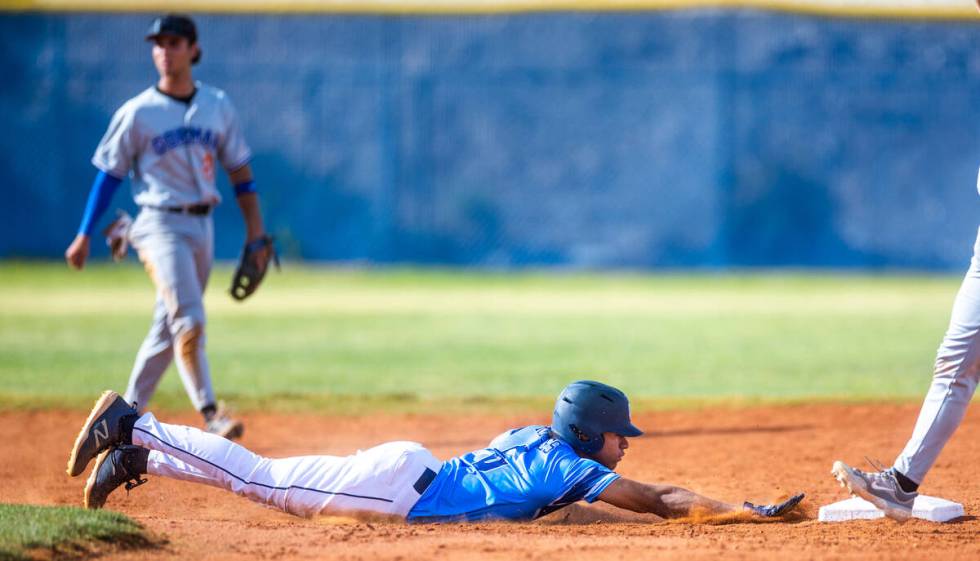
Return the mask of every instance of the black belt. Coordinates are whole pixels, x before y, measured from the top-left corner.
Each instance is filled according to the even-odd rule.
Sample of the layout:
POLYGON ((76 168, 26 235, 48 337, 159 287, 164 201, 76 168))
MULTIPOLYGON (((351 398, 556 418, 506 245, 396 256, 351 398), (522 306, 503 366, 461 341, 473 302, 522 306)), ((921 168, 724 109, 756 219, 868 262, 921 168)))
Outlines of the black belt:
POLYGON ((413 485, 414 489, 421 495, 425 492, 435 478, 437 474, 434 470, 427 468, 426 469, 413 485))
POLYGON ((208 215, 213 207, 207 204, 196 204, 198 205, 178 206, 167 207, 157 206, 147 206, 147 208, 168 212, 183 214, 188 214, 198 216, 204 216, 208 215))

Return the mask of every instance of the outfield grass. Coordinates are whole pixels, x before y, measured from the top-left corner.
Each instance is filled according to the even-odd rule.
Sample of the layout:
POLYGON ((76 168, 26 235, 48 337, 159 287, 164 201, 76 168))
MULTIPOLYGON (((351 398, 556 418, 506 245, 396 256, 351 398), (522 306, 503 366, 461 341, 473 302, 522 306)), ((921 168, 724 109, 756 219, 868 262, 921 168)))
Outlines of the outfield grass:
MULTIPOLYGON (((490 274, 429 271, 361 271, 309 268, 289 263, 243 305, 227 297, 230 269, 217 269, 207 295, 209 354, 219 395, 248 404, 275 402, 336 402, 337 395, 378 402, 485 399, 549 399, 572 378, 597 378, 621 386, 640 399, 678 399, 921 398, 928 385, 934 353, 943 333, 960 278, 952 276, 871 276, 811 274, 685 275, 490 274)), ((98 265, 76 274, 61 264, 6 263, 0 266, 0 404, 45 403, 86 404, 103 388, 123 389, 136 351, 149 325, 153 297, 151 285, 138 265, 98 265)), ((156 405, 185 406, 186 398, 173 370, 161 386, 156 405)))
POLYGON ((111 542, 116 546, 144 546, 150 544, 139 525, 123 515, 108 511, 94 511, 71 507, 50 507, 23 505, 0 504, 0 553, 0 560, 17 560, 34 558, 29 555, 31 549, 43 549, 51 551, 53 555, 41 557, 73 557, 87 550, 94 541, 111 542))

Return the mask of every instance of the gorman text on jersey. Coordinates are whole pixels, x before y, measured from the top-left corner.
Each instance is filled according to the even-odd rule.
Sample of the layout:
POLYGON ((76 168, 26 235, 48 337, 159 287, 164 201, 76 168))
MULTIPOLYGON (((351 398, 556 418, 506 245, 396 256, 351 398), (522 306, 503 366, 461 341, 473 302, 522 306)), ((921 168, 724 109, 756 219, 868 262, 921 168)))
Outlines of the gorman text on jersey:
POLYGON ((179 146, 190 144, 200 144, 216 150, 219 143, 219 135, 215 132, 209 129, 202 129, 198 127, 180 127, 175 129, 169 130, 160 135, 153 138, 151 142, 154 150, 156 154, 161 155, 179 146))

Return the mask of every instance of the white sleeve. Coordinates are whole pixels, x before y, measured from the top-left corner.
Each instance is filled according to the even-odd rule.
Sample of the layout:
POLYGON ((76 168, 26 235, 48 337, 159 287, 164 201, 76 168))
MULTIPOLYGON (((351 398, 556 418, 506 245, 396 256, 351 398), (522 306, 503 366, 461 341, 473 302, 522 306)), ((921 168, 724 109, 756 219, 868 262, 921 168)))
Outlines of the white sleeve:
POLYGON ((222 138, 222 142, 218 149, 218 158, 223 167, 229 171, 235 171, 248 163, 252 156, 252 152, 245 139, 237 112, 226 96, 224 102, 224 110, 226 125, 225 133, 222 138))
POLYGON ((134 130, 135 112, 128 102, 118 109, 113 116, 108 127, 91 160, 94 166, 110 175, 120 179, 125 178, 131 169, 138 150, 136 130, 134 130))

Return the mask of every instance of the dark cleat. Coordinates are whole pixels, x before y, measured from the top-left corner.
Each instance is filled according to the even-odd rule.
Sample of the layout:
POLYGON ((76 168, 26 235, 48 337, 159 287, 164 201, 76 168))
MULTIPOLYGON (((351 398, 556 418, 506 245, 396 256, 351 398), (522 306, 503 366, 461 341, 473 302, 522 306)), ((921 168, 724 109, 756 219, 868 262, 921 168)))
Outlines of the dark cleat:
POLYGON ((84 507, 90 509, 98 509, 102 508, 110 494, 121 485, 125 485, 127 492, 140 485, 147 482, 139 476, 146 473, 149 450, 131 445, 122 445, 117 447, 113 447, 99 455, 84 490, 84 507))
POLYGON ((113 446, 122 444, 125 437, 123 425, 128 423, 131 427, 133 421, 138 418, 137 411, 116 393, 110 390, 103 393, 97 401, 74 443, 67 466, 67 473, 73 477, 80 475, 85 469, 90 461, 103 451, 113 446))

